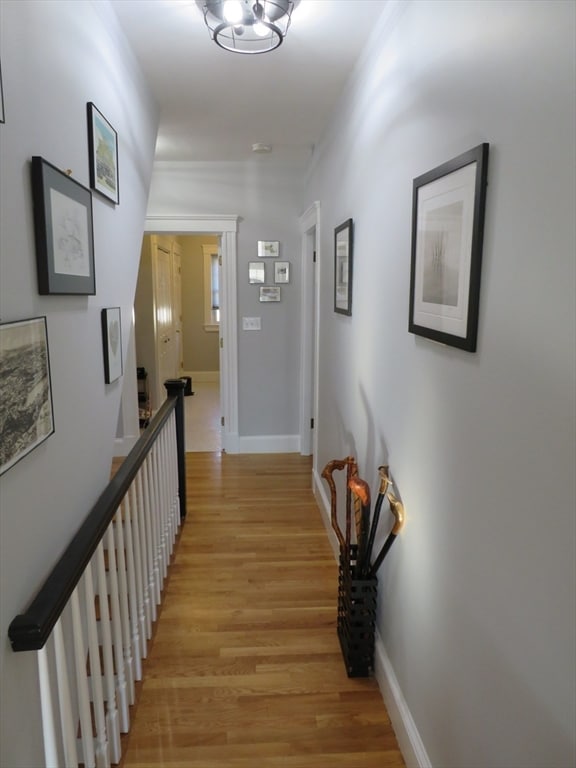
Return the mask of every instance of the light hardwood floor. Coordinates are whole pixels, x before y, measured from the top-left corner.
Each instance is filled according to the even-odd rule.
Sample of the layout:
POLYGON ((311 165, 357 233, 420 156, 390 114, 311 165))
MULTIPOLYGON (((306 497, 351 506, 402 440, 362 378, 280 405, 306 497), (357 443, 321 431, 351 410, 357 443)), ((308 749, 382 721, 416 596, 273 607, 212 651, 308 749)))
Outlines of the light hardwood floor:
POLYGON ((190 452, 187 457, 188 515, 178 542, 153 642, 144 665, 145 674, 132 715, 132 729, 126 740, 122 768, 400 768, 404 764, 375 680, 347 678, 336 633, 337 567, 310 488, 311 463, 298 455, 234 455, 190 452))

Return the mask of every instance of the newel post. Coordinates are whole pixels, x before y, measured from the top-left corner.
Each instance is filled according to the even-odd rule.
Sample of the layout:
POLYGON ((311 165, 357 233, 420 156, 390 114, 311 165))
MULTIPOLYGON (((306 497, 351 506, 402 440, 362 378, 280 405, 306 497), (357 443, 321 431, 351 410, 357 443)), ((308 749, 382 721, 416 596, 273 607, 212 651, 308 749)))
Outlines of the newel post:
POLYGON ((185 448, 184 411, 184 398, 185 380, 181 379, 171 379, 163 382, 169 397, 177 397, 175 412, 177 453, 178 471, 178 483, 180 510, 180 514, 182 521, 186 516, 186 481, 185 448))

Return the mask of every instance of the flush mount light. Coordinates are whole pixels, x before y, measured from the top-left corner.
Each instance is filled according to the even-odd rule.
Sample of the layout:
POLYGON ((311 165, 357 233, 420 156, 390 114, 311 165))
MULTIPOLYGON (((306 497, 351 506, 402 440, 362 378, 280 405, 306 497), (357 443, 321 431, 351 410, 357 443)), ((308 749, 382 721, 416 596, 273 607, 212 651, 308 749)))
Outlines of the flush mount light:
POLYGON ((252 144, 252 152, 259 154, 264 154, 271 153, 272 149, 271 145, 263 143, 258 142, 252 144))
POLYGON ((281 45, 287 33, 294 7, 298 4, 300 0, 195 0, 202 11, 211 37, 220 47, 235 53, 252 54, 269 52, 281 45))

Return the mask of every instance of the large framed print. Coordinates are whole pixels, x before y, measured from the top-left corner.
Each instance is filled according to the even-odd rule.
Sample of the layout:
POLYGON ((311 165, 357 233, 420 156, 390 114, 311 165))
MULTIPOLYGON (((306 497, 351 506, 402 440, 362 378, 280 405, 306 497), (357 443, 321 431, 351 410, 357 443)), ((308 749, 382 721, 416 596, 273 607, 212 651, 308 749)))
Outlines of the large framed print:
POLYGON ((353 219, 348 219, 335 229, 334 240, 334 311, 341 314, 351 316, 352 312, 353 238, 353 219))
POLYGON ((53 434, 54 426, 46 318, 40 317, 31 319, 0 324, 0 435, 0 476, 53 434))
POLYGON ((119 307, 104 308, 101 313, 105 375, 105 383, 111 383, 118 379, 123 373, 122 354, 121 319, 121 311, 119 307))
POLYGON ((108 121, 92 102, 87 103, 89 154, 90 187, 116 204, 119 203, 118 138, 118 134, 108 121))
POLYGON ((92 194, 88 189, 39 156, 33 156, 32 161, 32 185, 38 281, 38 287, 40 295, 55 294, 72 294, 95 295, 95 283, 92 205, 92 194))
POLYGON ((409 332, 471 352, 476 352, 484 221, 485 211, 489 144, 484 143, 415 179, 413 184, 412 241, 410 290, 409 332))

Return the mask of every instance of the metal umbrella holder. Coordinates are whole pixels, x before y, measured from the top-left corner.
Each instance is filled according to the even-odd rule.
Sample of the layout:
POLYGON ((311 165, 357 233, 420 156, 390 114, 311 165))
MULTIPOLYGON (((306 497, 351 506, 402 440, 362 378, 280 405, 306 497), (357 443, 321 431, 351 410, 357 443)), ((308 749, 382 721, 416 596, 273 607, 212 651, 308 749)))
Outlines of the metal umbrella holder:
POLYGON ((356 460, 352 456, 341 460, 331 460, 322 471, 322 477, 327 481, 331 496, 331 523, 340 544, 337 630, 348 677, 368 677, 373 671, 378 579, 377 572, 396 537, 402 528, 404 520, 403 506, 389 488, 390 484, 388 466, 379 467, 380 484, 372 518, 370 511, 371 502, 369 485, 359 477, 356 460), (379 523, 382 504, 386 497, 395 521, 392 529, 376 557, 372 560, 374 543, 379 523), (336 486, 332 473, 346 469, 346 524, 344 534, 338 523, 336 486))

